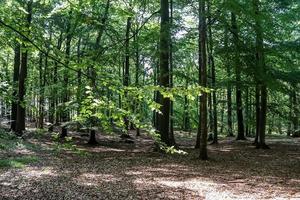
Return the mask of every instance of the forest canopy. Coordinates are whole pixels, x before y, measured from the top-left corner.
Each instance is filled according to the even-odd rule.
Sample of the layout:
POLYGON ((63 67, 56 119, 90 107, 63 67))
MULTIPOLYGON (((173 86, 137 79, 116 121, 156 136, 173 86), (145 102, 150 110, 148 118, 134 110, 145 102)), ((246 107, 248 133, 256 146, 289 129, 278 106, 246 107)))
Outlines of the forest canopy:
POLYGON ((300 199, 300 129, 299 124, 300 104, 300 0, 70 0, 0 0, 0 199, 208 199, 300 199))
POLYGON ((299 63, 299 20, 300 6, 298 1, 230 0, 217 1, 211 0, 170 1, 152 2, 146 0, 110 1, 76 0, 62 1, 6 0, 1 2, 0 16, 1 74, 0 90, 1 94, 1 116, 9 120, 11 129, 19 135, 23 134, 27 122, 35 122, 35 127, 44 128, 45 124, 62 127, 61 137, 67 136, 67 129, 75 125, 90 131, 90 143, 96 143, 96 132, 114 132, 118 130, 125 134, 134 129, 140 134, 140 130, 150 133, 164 147, 176 146, 176 130, 194 131, 198 132, 195 142, 196 147, 200 147, 200 158, 207 159, 207 138, 218 144, 219 135, 235 136, 239 140, 243 140, 247 137, 255 137, 255 143, 258 148, 268 148, 265 139, 266 132, 299 136, 299 82, 300 78, 299 63))

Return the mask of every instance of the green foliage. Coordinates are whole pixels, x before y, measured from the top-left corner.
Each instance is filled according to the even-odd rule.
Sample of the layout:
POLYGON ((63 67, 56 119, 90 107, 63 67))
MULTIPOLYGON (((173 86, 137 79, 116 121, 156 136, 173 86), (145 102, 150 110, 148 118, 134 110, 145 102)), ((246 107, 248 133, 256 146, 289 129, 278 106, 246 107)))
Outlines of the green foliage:
MULTIPOLYGON (((208 88, 199 87, 198 48, 198 16, 197 1, 186 2, 174 0, 174 6, 171 26, 172 40, 173 87, 165 88, 158 86, 159 62, 159 37, 160 27, 158 14, 159 2, 153 1, 111 1, 106 12, 107 1, 82 0, 58 1, 53 0, 33 1, 33 22, 30 27, 26 27, 27 5, 28 1, 19 1, 5 0, 0 2, 0 48, 0 67, 0 101, 9 106, 17 99, 12 95, 13 89, 17 89, 18 85, 12 81, 14 62, 13 51, 17 43, 21 44, 22 52, 29 51, 28 74, 26 82, 26 100, 20 103, 35 117, 40 114, 39 101, 43 100, 45 116, 61 117, 64 113, 70 113, 72 119, 68 122, 64 122, 63 126, 70 127, 75 124, 86 129, 93 129, 112 133, 115 126, 126 133, 125 119, 152 135, 157 141, 152 124, 153 112, 161 114, 161 107, 152 96, 157 92, 173 101, 174 107, 173 123, 175 128, 182 128, 188 113, 191 130, 198 129, 198 100, 202 93, 216 91, 218 98, 218 116, 225 113, 223 121, 219 121, 219 125, 226 125, 227 116, 224 106, 226 87, 235 85, 234 55, 236 51, 234 47, 231 26, 230 13, 236 14, 239 34, 239 50, 242 79, 240 83, 245 98, 246 87, 253 92, 257 79, 265 80, 269 88, 270 116, 274 115, 277 121, 283 121, 286 127, 288 123, 290 105, 289 100, 291 84, 297 84, 299 79, 299 19, 300 7, 298 1, 281 1, 277 0, 261 1, 261 16, 257 17, 253 9, 252 1, 240 1, 234 0, 222 1, 210 0, 210 11, 207 15, 208 27, 212 29, 213 56, 216 69, 216 84, 213 89, 210 81, 211 71, 208 71, 208 88), (261 20, 264 43, 265 62, 268 69, 266 74, 259 73, 255 57, 255 23, 256 19, 261 20), (124 56, 129 56, 129 87, 124 87, 124 56), (132 29, 129 34, 129 50, 125 52, 126 22, 130 16, 132 20, 132 29), (67 39, 70 39, 70 52, 67 56, 67 39)), ((38 130, 35 137, 42 137, 43 133, 38 130)), ((254 119, 246 121, 252 126, 254 119)), ((236 106, 233 100, 233 109, 236 106)))
POLYGON ((29 164, 33 163, 38 161, 38 158, 34 156, 23 156, 21 157, 16 157, 5 159, 0 159, 0 168, 22 168, 29 164))
POLYGON ((21 168, 25 167, 25 166, 38 161, 38 157, 34 156, 35 155, 30 156, 24 155, 15 155, 11 153, 17 149, 23 149, 32 150, 36 148, 36 147, 30 144, 25 142, 14 135, 7 132, 1 129, 0 130, 0 168, 21 168), (8 152, 11 156, 7 158, 3 158, 2 155, 7 155, 8 152))
POLYGON ((57 155, 62 153, 66 151, 70 151, 75 154, 82 156, 88 156, 89 154, 89 153, 83 150, 78 148, 76 144, 74 144, 73 139, 72 137, 66 137, 62 140, 59 133, 53 133, 52 135, 52 139, 54 143, 53 148, 53 153, 57 155))

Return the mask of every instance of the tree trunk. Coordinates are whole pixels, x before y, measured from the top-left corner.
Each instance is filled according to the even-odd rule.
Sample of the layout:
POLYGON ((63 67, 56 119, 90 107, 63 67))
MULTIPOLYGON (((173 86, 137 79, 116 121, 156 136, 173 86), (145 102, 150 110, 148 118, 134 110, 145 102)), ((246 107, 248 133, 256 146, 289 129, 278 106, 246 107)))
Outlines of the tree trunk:
POLYGON ((267 98, 268 96, 267 91, 267 87, 266 83, 264 79, 266 76, 266 69, 264 53, 263 40, 262 23, 261 25, 260 15, 259 4, 260 4, 259 0, 253 0, 253 5, 255 13, 255 22, 256 44, 256 61, 258 69, 257 72, 259 72, 258 79, 258 88, 260 91, 260 107, 259 120, 258 135, 259 133, 257 148, 269 149, 267 148, 270 148, 266 145, 265 140, 266 123, 267 113, 267 98))
MULTIPOLYGON (((81 114, 80 113, 81 107, 82 96, 83 94, 82 85, 82 73, 81 69, 79 69, 77 75, 77 93, 76 97, 78 105, 77 111, 77 115, 81 114)), ((82 41, 81 36, 78 40, 77 47, 77 63, 80 64, 81 62, 81 43, 82 41)))
POLYGON ((211 24, 211 4, 212 4, 211 0, 208 2, 207 10, 208 8, 208 20, 210 24, 208 27, 208 39, 209 43, 208 45, 209 57, 209 61, 211 69, 211 85, 213 89, 212 96, 212 106, 213 124, 213 140, 212 144, 217 144, 218 142, 218 134, 217 115, 217 103, 216 84, 216 72, 213 54, 214 48, 212 31, 211 24))
MULTIPOLYGON (((207 78, 206 59, 206 19, 205 14, 206 16, 205 7, 205 0, 199 0, 199 72, 200 82, 202 87, 206 87, 207 85, 207 78)), ((199 121, 201 133, 200 140, 200 159, 205 160, 209 159, 208 158, 207 149, 207 93, 203 92, 200 98, 200 117, 199 121)))
MULTIPOLYGON (((170 140, 170 146, 174 146, 175 145, 174 128, 174 118, 173 120, 174 112, 174 103, 172 100, 170 103, 170 132, 169 136, 170 140)), ((169 53, 170 53, 169 57, 170 73, 170 87, 171 89, 174 85, 173 80, 173 46, 172 42, 171 31, 170 32, 170 46, 169 53)), ((173 25, 173 0, 170 0, 170 31, 173 25)))
MULTIPOLYGON (((135 52, 135 69, 136 67, 135 72, 135 86, 138 87, 139 87, 139 80, 140 70, 141 72, 140 67, 140 56, 139 47, 138 32, 136 32, 136 36, 134 38, 136 47, 135 52)), ((141 106, 140 102, 136 102, 135 107, 135 111, 138 112, 138 110, 139 110, 141 106)), ((136 127, 136 136, 140 136, 140 128, 138 127, 136 127)), ((137 29, 136 31, 138 31, 137 29)))
MULTIPOLYGON (((292 91, 291 91, 290 90, 289 99, 289 117, 287 127, 287 135, 288 137, 291 136, 292 132, 292 128, 293 114, 293 104, 292 91)), ((291 89, 292 90, 292 87, 291 89)))
POLYGON ((90 137, 88 143, 88 144, 93 145, 99 144, 98 143, 96 139, 96 131, 92 129, 91 131, 90 129, 90 137))
POLYGON ((12 131, 16 131, 17 110, 17 105, 18 107, 17 101, 17 97, 18 91, 16 87, 17 87, 19 76, 20 60, 21 62, 20 57, 21 54, 20 49, 20 45, 17 41, 16 44, 14 51, 14 63, 13 80, 13 95, 11 113, 11 129, 12 131))
POLYGON ((40 52, 39 57, 40 55, 39 66, 39 82, 40 86, 39 101, 39 109, 38 124, 38 128, 43 129, 44 117, 44 77, 45 71, 43 69, 43 56, 40 52))
MULTIPOLYGON (((170 35, 169 12, 169 1, 167 0, 161 0, 161 20, 160 27, 161 25, 160 34, 160 60, 159 77, 158 82, 160 87, 167 88, 170 86, 169 81, 170 83, 169 64, 169 59, 170 51, 169 53, 170 41, 170 35)), ((160 135, 161 139, 161 141, 165 143, 166 145, 170 145, 169 131, 170 125, 170 99, 166 97, 163 97, 162 94, 159 94, 159 102, 162 106, 161 107, 161 112, 163 113, 158 115, 157 124, 157 129, 160 135)))
POLYGON ((220 134, 222 134, 224 129, 224 117, 225 103, 225 99, 223 104, 222 102, 221 113, 221 121, 220 134))
POLYGON ((257 83, 255 90, 255 99, 256 103, 255 101, 256 115, 256 131, 255 136, 254 145, 257 145, 258 144, 259 130, 260 113, 260 91, 259 86, 257 83))
POLYGON ((262 85, 261 88, 261 109, 259 123, 259 137, 258 148, 268 149, 270 148, 266 145, 265 140, 266 123, 267 107, 267 89, 265 85, 262 85))
MULTIPOLYGON (((26 92, 25 82, 27 77, 27 71, 28 53, 27 46, 23 43, 21 50, 22 50, 21 57, 21 63, 19 71, 19 82, 18 99, 17 114, 16 127, 16 131, 18 135, 22 135, 23 134, 23 130, 25 130, 25 119, 26 115, 25 112, 26 108, 24 99, 26 92)), ((26 27, 28 31, 28 35, 29 33, 29 28, 31 23, 32 17, 32 6, 33 2, 32 0, 27 3, 27 16, 26 27)))
POLYGON ((233 13, 231 13, 232 32, 233 34, 233 41, 235 48, 235 63, 236 83, 236 103, 237 111, 236 109, 237 115, 238 129, 237 140, 245 140, 244 126, 243 113, 242 95, 241 84, 241 71, 240 67, 241 63, 240 64, 239 46, 238 25, 237 27, 236 15, 233 13))
POLYGON ((245 130, 247 138, 248 137, 250 136, 249 125, 249 87, 247 87, 246 90, 245 105, 246 103, 245 108, 246 106, 245 112, 245 116, 246 120, 245 121, 246 125, 245 130))
MULTIPOLYGON (((227 84, 227 129, 228 131, 227 136, 231 137, 235 136, 233 135, 232 120, 232 92, 231 83, 230 78, 227 84)), ((231 73, 229 59, 229 55, 227 51, 226 50, 225 58, 226 56, 225 61, 226 65, 227 77, 229 78, 231 77, 231 73)), ((225 31, 224 36, 225 34, 224 41, 224 48, 226 49, 230 48, 228 46, 228 28, 229 27, 225 26, 225 31)))
POLYGON ((248 116, 249 114, 248 118, 249 122, 248 120, 249 124, 249 134, 252 138, 253 136, 254 135, 252 129, 253 131, 253 101, 252 94, 251 90, 252 91, 250 87, 249 94, 249 112, 248 116))
MULTIPOLYGON (((70 120, 70 115, 68 107, 67 109, 67 104, 69 101, 69 91, 68 87, 69 83, 69 77, 68 70, 66 69, 64 69, 63 79, 64 85, 64 92, 63 97, 64 109, 63 109, 61 117, 63 122, 66 122, 70 120)), ((69 19, 66 30, 66 47, 65 51, 66 55, 66 63, 68 66, 70 57, 71 51, 71 45, 72 37, 71 28, 72 30, 71 24, 71 20, 70 15, 71 17, 71 11, 69 14, 69 19)))
POLYGON ((184 115, 183 120, 184 118, 183 123, 183 130, 186 131, 190 132, 191 130, 190 122, 189 109, 189 102, 187 96, 185 96, 184 99, 184 115))
MULTIPOLYGON (((57 95, 56 94, 56 89, 58 82, 58 64, 56 61, 54 64, 53 81, 54 86, 55 84, 55 88, 51 91, 54 99, 53 100, 53 105, 54 103, 52 114, 53 112, 53 119, 55 116, 55 124, 58 125, 60 121, 60 113, 56 110, 58 110, 59 99, 57 95)), ((63 34, 61 31, 59 38, 57 42, 57 49, 60 50, 62 46, 63 38, 63 34)))
POLYGON ((297 85, 298 84, 294 83, 292 85, 291 102, 292 100, 292 136, 296 137, 300 137, 298 127, 299 129, 299 115, 298 104, 299 106, 297 99, 297 85))
MULTIPOLYGON (((128 17, 127 20, 126 32, 125 49, 125 63, 124 80, 124 86, 127 87, 129 86, 130 78, 130 52, 129 48, 130 42, 130 38, 131 22, 132 18, 130 17, 128 17)), ((129 121, 127 116, 125 116, 124 121, 125 125, 125 129, 128 130, 129 128, 129 121)), ((127 100, 127 104, 126 109, 129 109, 129 104, 130 104, 127 96, 127 92, 125 90, 125 99, 127 100)))

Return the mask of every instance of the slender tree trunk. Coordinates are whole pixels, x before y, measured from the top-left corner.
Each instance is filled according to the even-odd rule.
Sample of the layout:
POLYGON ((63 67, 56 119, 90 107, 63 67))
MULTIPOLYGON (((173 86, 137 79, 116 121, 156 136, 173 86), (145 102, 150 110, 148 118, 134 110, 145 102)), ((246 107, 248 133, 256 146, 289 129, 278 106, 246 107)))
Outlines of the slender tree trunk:
MULTIPOLYGON (((196 140, 195 149, 199 149, 200 148, 201 132, 201 112, 200 108, 201 104, 201 99, 202 98, 198 97, 198 122, 197 133, 196 140)), ((199 78, 199 85, 202 83, 200 83, 201 81, 199 76, 199 78)), ((199 75, 200 77, 200 73, 199 71, 199 75)))
MULTIPOLYGON (((56 92, 58 81, 58 64, 56 61, 54 64, 53 81, 53 83, 54 87, 51 92, 52 93, 53 101, 53 105, 54 103, 52 114, 53 114, 53 118, 55 118, 55 124, 58 125, 60 121, 60 112, 58 112, 58 108, 59 100, 58 95, 57 97, 56 92)), ((57 49, 60 50, 62 46, 63 38, 63 33, 61 32, 57 42, 57 49)))
MULTIPOLYGON (((208 134, 209 132, 208 140, 211 141, 213 140, 214 122, 213 124, 213 108, 212 95, 210 92, 208 95, 208 113, 209 125, 208 134)), ((212 75, 211 74, 211 70, 209 69, 208 69, 208 74, 212 75)), ((208 83, 209 87, 211 87, 211 83, 209 80, 208 83)))
POLYGON ((208 20, 210 24, 208 27, 208 43, 209 58, 209 62, 211 66, 211 81, 213 90, 212 95, 212 104, 213 124, 213 140, 212 144, 217 144, 218 142, 218 134, 217 115, 217 102, 216 83, 216 72, 213 54, 214 49, 213 38, 212 30, 211 25, 211 9, 212 1, 210 0, 208 3, 207 10, 208 8, 208 20))
MULTIPOLYGON (((25 120, 26 114, 25 112, 26 108, 24 99, 26 92, 25 82, 27 77, 27 71, 28 53, 27 46, 23 43, 21 50, 22 50, 21 57, 21 63, 19 71, 19 81, 18 100, 17 114, 16 127, 16 131, 18 135, 22 135, 23 134, 23 130, 25 130, 25 120)), ((27 16, 26 27, 28 30, 28 35, 29 33, 29 28, 31 23, 32 17, 32 6, 33 2, 32 0, 27 3, 27 16)))
POLYGON ((261 88, 261 110, 260 114, 259 129, 259 140, 258 145, 257 147, 265 149, 269 149, 270 148, 266 145, 265 140, 266 124, 267 106, 267 89, 265 85, 262 85, 261 88))
POLYGON ((21 60, 20 55, 21 57, 20 46, 20 45, 17 41, 16 44, 14 51, 14 63, 13 80, 13 95, 11 113, 11 129, 12 131, 16 131, 17 110, 17 105, 18 107, 17 101, 17 97, 18 91, 16 87, 17 87, 19 76, 19 71, 21 60))
MULTIPOLYGON (((169 136, 170 140, 170 144, 171 146, 175 145, 174 128, 174 119, 173 121, 174 113, 174 103, 172 100, 170 103, 170 132, 169 136)), ((170 47, 169 51, 170 55, 169 56, 170 74, 170 87, 171 89, 174 85, 173 80, 173 46, 171 34, 171 30, 170 33, 170 47)), ((173 23, 173 0, 170 0, 170 30, 172 29, 173 23)))
POLYGON ((238 129, 237 140, 245 140, 244 126, 243 113, 242 95, 241 84, 241 67, 239 51, 239 41, 238 28, 237 24, 236 15, 233 13, 231 13, 232 32, 233 34, 233 41, 235 48, 235 62, 236 82, 236 99, 237 115, 238 129))
MULTIPOLYGON (((81 69, 79 69, 77 75, 77 93, 76 97, 78 105, 77 111, 77 115, 81 114, 80 113, 81 107, 82 96, 83 94, 82 85, 82 73, 81 69)), ((77 63, 80 64, 81 62, 81 44, 82 40, 81 36, 78 40, 77 47, 77 63)))
POLYGON ((252 113, 253 115, 252 107, 253 109, 252 94, 252 89, 250 86, 249 91, 249 106, 248 117, 248 121, 249 125, 248 123, 249 129, 248 127, 249 134, 247 134, 251 137, 253 136, 252 132, 253 124, 253 117, 252 113))
POLYGON ((246 125, 245 130, 247 138, 248 137, 250 136, 249 125, 249 119, 250 121, 249 114, 249 87, 247 87, 246 90, 246 94, 245 105, 246 103, 245 107, 246 107, 245 111, 245 115, 246 121, 245 119, 246 125))
POLYGON ((39 57, 40 55, 39 66, 39 80, 40 84, 39 101, 39 111, 38 124, 38 128, 43 129, 44 119, 44 79, 44 74, 45 72, 43 68, 43 56, 40 52, 39 57))
POLYGON ((258 77, 259 81, 258 83, 259 85, 258 89, 260 89, 260 101, 261 107, 260 105, 259 122, 258 134, 259 133, 257 148, 260 148, 266 149, 270 148, 266 145, 265 140, 266 123, 267 115, 267 96, 268 98, 267 90, 267 86, 265 81, 260 77, 266 77, 266 69, 264 53, 263 41, 263 37, 262 26, 260 18, 260 12, 259 7, 260 3, 259 0, 253 0, 253 4, 255 13, 255 22, 256 44, 256 56, 258 68, 258 72, 260 72, 260 76, 258 77))
POLYGON ((255 101, 256 115, 256 132, 255 136, 254 145, 257 145, 258 144, 259 130, 260 113, 260 89, 258 84, 257 83, 255 90, 255 99, 256 103, 255 101))
MULTIPOLYGON (((160 66, 160 59, 161 58, 157 59, 156 60, 155 59, 156 57, 152 60, 155 60, 154 75, 154 84, 155 86, 159 86, 159 82, 158 78, 159 80, 160 68, 159 70, 160 66)), ((158 119, 160 114, 158 112, 154 111, 153 112, 153 124, 157 131, 158 131, 158 119)), ((154 100, 156 103, 160 103, 160 95, 159 91, 154 91, 154 100)), ((160 49, 159 43, 157 43, 157 51, 161 50, 160 49)))
POLYGON ((293 104, 292 91, 290 91, 289 98, 289 117, 287 127, 287 135, 288 137, 291 136, 292 132, 292 128, 293 114, 293 104))
MULTIPOLYGON (((201 86, 206 88, 207 84, 207 78, 206 59, 206 19, 205 14, 206 16, 205 7, 205 0, 199 0, 199 75, 201 82, 201 86)), ((207 149, 207 93, 203 92, 200 98, 200 117, 199 121, 201 133, 200 140, 200 159, 205 160, 209 159, 208 158, 207 149)))
POLYGON ((300 137, 300 131, 298 130, 299 126, 299 113, 298 106, 299 106, 297 98, 297 85, 298 84, 294 83, 292 85, 291 102, 292 100, 292 135, 295 137, 300 137))
MULTIPOLYGON (((124 84, 122 84, 126 87, 130 86, 129 85, 130 79, 130 52, 129 48, 130 42, 130 38, 131 22, 132 18, 130 17, 128 17, 127 20, 126 33, 125 50, 125 63, 124 84)), ((125 128, 128 132, 129 126, 129 121, 127 116, 124 118, 125 128)), ((126 109, 129 109, 130 106, 128 105, 130 104, 127 96, 127 92, 125 92, 125 98, 127 101, 126 109)))
POLYGON ((191 130, 190 122, 189 109, 189 102, 187 96, 185 96, 184 99, 184 108, 183 127, 184 131, 186 131, 190 132, 191 130))
MULTIPOLYGON (((190 115, 190 107, 189 105, 190 103, 187 95, 185 95, 184 100, 184 114, 183 127, 184 131, 186 131, 191 132, 191 128, 190 115)), ((188 89, 189 84, 190 68, 191 68, 189 64, 187 67, 185 82, 185 88, 188 89)), ((197 143, 198 147, 196 148, 199 148, 199 142, 200 142, 197 138, 197 143)), ((199 107, 198 104, 197 107, 199 107)))
MULTIPOLYGON (((70 120, 70 115, 69 110, 66 105, 69 101, 70 96, 68 87, 69 85, 69 76, 67 68, 66 70, 65 68, 63 77, 64 87, 64 92, 63 97, 64 109, 61 117, 63 122, 66 122, 70 120)), ((71 23, 71 18, 70 18, 67 25, 66 34, 66 51, 65 49, 66 57, 66 63, 68 66, 70 57, 71 51, 71 45, 72 37, 71 28, 72 30, 71 23)), ((71 12, 69 15, 71 16, 71 12)))
MULTIPOLYGON (((225 60, 226 66, 227 76, 229 79, 228 83, 227 84, 227 132, 228 130, 227 136, 231 137, 235 136, 233 135, 232 120, 232 90, 230 76, 231 78, 231 73, 229 60, 229 56, 228 52, 226 52, 225 57, 226 57, 225 60)), ((229 35, 228 34, 228 28, 229 27, 225 26, 224 41, 224 48, 227 49, 229 48, 228 43, 228 39, 229 35)))
POLYGON ((224 133, 223 132, 224 126, 224 117, 225 103, 226 100, 225 99, 223 104, 222 102, 221 113, 221 121, 220 134, 224 133))
MULTIPOLYGON (((138 87, 139 87, 139 82, 140 70, 141 72, 140 67, 140 56, 139 47, 138 32, 136 32, 136 34, 134 38, 135 42, 136 49, 135 50, 135 69, 136 67, 135 72, 135 86, 138 87)), ((140 102, 136 102, 135 109, 136 112, 140 112, 137 110, 140 110, 141 105, 140 102)), ((140 136, 140 128, 138 127, 136 127, 136 136, 140 136)))
MULTIPOLYGON (((156 86, 158 85, 158 80, 157 82, 158 74, 158 70, 159 64, 155 64, 153 71, 154 71, 153 76, 153 85, 156 86)), ((156 129, 157 131, 158 129, 157 123, 158 113, 155 111, 153 111, 153 118, 152 116, 153 125, 156 129)), ((154 91, 153 94, 153 100, 158 103, 159 102, 158 95, 158 91, 154 91)))

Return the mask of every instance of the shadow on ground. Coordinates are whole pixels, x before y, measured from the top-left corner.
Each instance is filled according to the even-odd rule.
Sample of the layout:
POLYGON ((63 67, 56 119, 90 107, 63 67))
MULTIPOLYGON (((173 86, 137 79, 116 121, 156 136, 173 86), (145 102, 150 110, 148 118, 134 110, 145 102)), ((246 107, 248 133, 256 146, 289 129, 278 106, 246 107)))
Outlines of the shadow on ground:
POLYGON ((238 142, 232 138, 223 139, 219 145, 209 146, 210 161, 201 161, 197 159, 198 151, 185 144, 186 150, 190 153, 186 156, 180 155, 164 155, 150 151, 153 143, 147 136, 138 138, 135 145, 116 143, 115 138, 108 136, 98 138, 101 142, 99 146, 91 147, 83 144, 83 139, 76 138, 77 147, 89 153, 84 156, 76 154, 71 151, 66 151, 56 154, 51 151, 53 143, 46 138, 42 139, 29 139, 30 144, 41 146, 32 150, 34 154, 39 160, 21 169, 9 168, 0 169, 0 193, 1 199, 215 199, 273 199, 277 198, 286 199, 300 199, 300 141, 290 139, 282 140, 267 140, 272 150, 258 150, 253 147, 250 140, 238 142))

